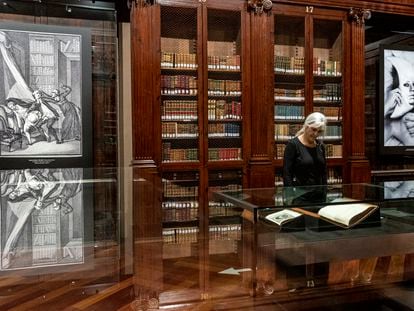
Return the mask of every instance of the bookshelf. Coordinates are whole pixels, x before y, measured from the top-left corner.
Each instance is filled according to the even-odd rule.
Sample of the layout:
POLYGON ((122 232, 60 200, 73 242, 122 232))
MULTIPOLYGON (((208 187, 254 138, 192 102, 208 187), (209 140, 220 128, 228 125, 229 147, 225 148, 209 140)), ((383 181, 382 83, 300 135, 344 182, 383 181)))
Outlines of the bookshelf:
MULTIPOLYGON (((302 127, 306 115, 314 111, 318 111, 326 115, 328 123, 325 133, 322 139, 326 146, 326 155, 328 159, 329 173, 329 182, 334 183, 342 181, 343 151, 343 132, 342 128, 343 102, 342 96, 343 82, 342 76, 343 50, 343 26, 342 17, 337 19, 314 15, 312 17, 297 10, 296 15, 274 14, 274 138, 275 142, 274 155, 276 168, 283 164, 283 156, 286 142, 295 136, 296 132, 302 127), (305 46, 312 46, 313 50, 305 49, 305 46)), ((282 184, 281 169, 275 169, 275 185, 282 184)))
MULTIPOLYGON (((211 195, 213 190, 269 187, 281 185, 284 146, 302 125, 306 115, 315 110, 323 112, 329 119, 325 143, 330 153, 328 157, 329 183, 359 181, 365 178, 367 164, 364 159, 363 143, 349 129, 360 128, 360 124, 350 118, 356 105, 348 93, 352 94, 350 65, 354 60, 349 39, 351 31, 358 32, 358 28, 348 19, 347 10, 315 7, 311 13, 305 5, 274 4, 270 14, 256 14, 248 10, 244 1, 223 1, 196 2, 184 0, 179 2, 160 1, 153 5, 133 6, 131 14, 132 38, 133 108, 134 140, 133 161, 137 177, 155 174, 160 186, 160 196, 146 192, 144 187, 137 186, 136 206, 152 206, 144 212, 152 214, 139 220, 144 226, 158 218, 162 219, 159 228, 163 261, 161 269, 165 279, 171 276, 166 264, 182 260, 191 262, 191 273, 195 273, 190 298, 208 297, 209 281, 215 282, 221 279, 207 271, 208 264, 217 262, 221 256, 234 260, 231 265, 236 265, 245 254, 240 253, 240 246, 244 243, 238 232, 241 224, 240 210, 217 200, 211 195), (190 195, 182 189, 192 189, 190 195)), ((160 293, 159 297, 161 306, 165 295, 160 293)))
POLYGON ((51 95, 52 90, 57 87, 57 52, 55 45, 54 37, 50 36, 30 34, 29 39, 30 70, 30 87, 34 90, 39 89, 51 95))
POLYGON ((161 6, 161 57, 160 61, 161 71, 160 87, 161 91, 161 129, 162 151, 162 162, 166 163, 177 162, 192 162, 199 161, 199 113, 198 102, 200 94, 199 90, 198 77, 197 39, 197 19, 196 8, 173 8, 161 6))
POLYGON ((208 82, 207 80, 208 98, 207 104, 208 112, 208 161, 230 161, 242 159, 242 107, 241 58, 241 13, 237 11, 226 11, 214 9, 208 9, 207 14, 207 25, 208 29, 207 54, 208 82), (222 31, 228 27, 230 31, 224 32, 222 31))

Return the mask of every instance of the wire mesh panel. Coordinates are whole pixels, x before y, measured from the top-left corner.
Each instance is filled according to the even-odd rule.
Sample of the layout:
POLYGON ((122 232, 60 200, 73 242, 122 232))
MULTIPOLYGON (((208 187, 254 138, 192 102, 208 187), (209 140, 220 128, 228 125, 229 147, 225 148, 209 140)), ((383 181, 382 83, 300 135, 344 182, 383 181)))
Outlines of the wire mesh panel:
POLYGON ((228 11, 209 9, 207 14, 208 22, 208 43, 207 41, 208 68, 208 160, 213 161, 219 161, 238 160, 242 159, 242 94, 241 71, 241 17, 239 11, 228 11))
POLYGON ((199 156, 198 96, 198 89, 197 70, 198 66, 197 43, 197 9, 191 8, 161 7, 161 116, 162 162, 180 162, 197 161, 199 156))
POLYGON ((326 145, 326 154, 328 158, 342 158, 342 66, 343 46, 342 42, 343 38, 342 33, 342 21, 316 19, 314 22, 314 30, 313 69, 314 80, 313 97, 314 111, 318 111, 322 113, 327 117, 328 123, 323 139, 326 145))
POLYGON ((305 60, 304 56, 305 40, 304 36, 305 32, 304 18, 291 16, 275 15, 274 62, 275 81, 274 86, 274 122, 275 144, 275 159, 283 159, 284 150, 287 140, 294 137, 297 131, 300 129, 304 119, 305 111, 305 60))

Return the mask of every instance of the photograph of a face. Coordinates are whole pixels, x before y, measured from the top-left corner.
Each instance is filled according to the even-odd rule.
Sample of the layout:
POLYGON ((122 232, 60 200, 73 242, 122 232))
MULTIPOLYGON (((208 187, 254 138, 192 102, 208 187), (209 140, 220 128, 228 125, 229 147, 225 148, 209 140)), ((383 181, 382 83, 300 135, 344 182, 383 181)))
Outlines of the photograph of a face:
POLYGON ((383 153, 393 154, 394 153, 409 153, 414 151, 414 51, 412 47, 388 47, 384 46, 381 48, 380 93, 380 113, 381 111, 380 124, 380 148, 383 153))
POLYGON ((5 271, 19 269, 59 266, 71 264, 82 264, 85 258, 84 251, 85 234, 84 223, 84 188, 82 184, 82 169, 66 168, 68 169, 32 169, 0 171, 1 192, 0 205, 0 271, 5 271))

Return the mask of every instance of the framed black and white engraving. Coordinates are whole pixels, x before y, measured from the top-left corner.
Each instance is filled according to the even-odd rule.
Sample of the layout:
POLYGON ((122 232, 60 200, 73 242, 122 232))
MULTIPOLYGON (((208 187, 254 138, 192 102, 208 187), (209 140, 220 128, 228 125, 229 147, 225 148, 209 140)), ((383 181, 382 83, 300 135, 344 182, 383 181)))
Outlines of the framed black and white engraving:
POLYGON ((0 204, 0 271, 4 272, 18 269, 27 269, 48 267, 49 271, 53 267, 60 267, 57 271, 62 271, 61 266, 74 265, 84 265, 86 256, 90 249, 93 237, 93 210, 85 207, 92 205, 92 188, 83 182, 88 173, 81 168, 47 168, 33 168, 29 169, 0 170, 1 193, 0 204))
POLYGON ((379 91, 380 95, 379 106, 379 149, 382 155, 414 155, 414 51, 414 47, 410 46, 381 46, 380 61, 380 68, 379 91))
POLYGON ((15 168, 30 167, 82 167, 91 166, 92 127, 91 104, 91 38, 89 29, 41 25, 0 23, 0 157, 3 167, 15 168))

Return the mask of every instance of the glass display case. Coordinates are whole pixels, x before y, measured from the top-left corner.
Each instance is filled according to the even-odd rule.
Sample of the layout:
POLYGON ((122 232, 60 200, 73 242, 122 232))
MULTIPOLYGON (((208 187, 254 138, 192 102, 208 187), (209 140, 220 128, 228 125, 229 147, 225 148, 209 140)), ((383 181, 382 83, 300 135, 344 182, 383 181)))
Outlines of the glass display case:
POLYGON ((291 300, 298 299, 301 294, 315 301, 323 289, 324 296, 337 299, 343 303, 356 292, 364 292, 377 295, 385 287, 389 287, 393 284, 406 284, 412 274, 411 255, 414 249, 412 243, 408 243, 414 236, 414 213, 412 209, 412 200, 405 189, 410 187, 410 183, 389 182, 378 184, 353 184, 299 187, 285 187, 220 191, 215 193, 216 198, 243 208, 242 243, 241 265, 245 270, 243 277, 253 296, 272 296, 282 299, 288 292, 291 300))

